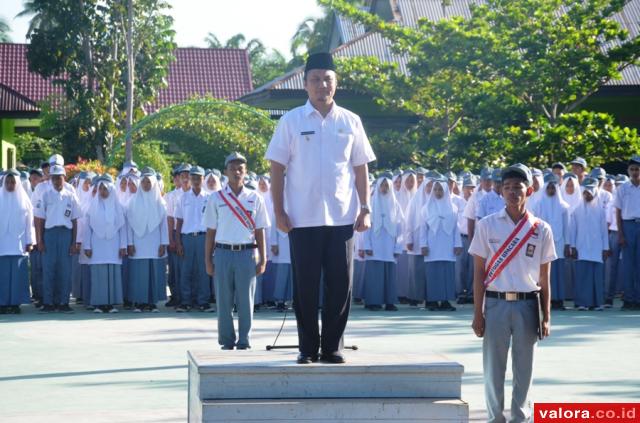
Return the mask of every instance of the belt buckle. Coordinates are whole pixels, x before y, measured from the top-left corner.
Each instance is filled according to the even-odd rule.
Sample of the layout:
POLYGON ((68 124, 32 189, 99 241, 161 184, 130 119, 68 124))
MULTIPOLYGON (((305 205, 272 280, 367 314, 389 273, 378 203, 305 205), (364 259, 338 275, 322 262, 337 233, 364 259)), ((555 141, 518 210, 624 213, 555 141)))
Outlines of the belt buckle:
POLYGON ((231 251, 237 252, 241 251, 241 247, 243 246, 240 245, 231 245, 231 251))
POLYGON ((193 237, 197 237, 198 236, 198 232, 193 232, 192 235, 193 237))
POLYGON ((518 299, 518 293, 516 292, 506 292, 505 295, 505 300, 508 301, 517 301, 518 299))

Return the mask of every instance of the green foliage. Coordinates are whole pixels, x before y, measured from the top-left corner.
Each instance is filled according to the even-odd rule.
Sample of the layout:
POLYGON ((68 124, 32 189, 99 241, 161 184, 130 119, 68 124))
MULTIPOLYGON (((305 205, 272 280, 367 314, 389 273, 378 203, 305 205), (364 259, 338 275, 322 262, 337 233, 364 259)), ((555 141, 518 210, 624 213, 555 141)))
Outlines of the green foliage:
MULTIPOLYGON (((223 168, 225 157, 233 151, 238 151, 245 155, 249 162, 249 168, 257 172, 266 172, 269 166, 264 159, 266 148, 275 128, 275 122, 270 119, 268 113, 241 103, 224 101, 211 98, 200 98, 178 105, 168 107, 138 122, 133 128, 134 144, 134 158, 136 145, 145 145, 146 140, 158 140, 158 146, 167 157, 167 161, 173 164, 184 162, 196 163, 206 168, 223 168)), ((115 163, 120 159, 115 156, 110 162, 115 163)), ((136 160, 139 165, 147 164, 142 158, 140 163, 136 160)))
MULTIPOLYGON (((63 143, 64 149, 71 159, 81 154, 87 157, 96 157, 101 160, 112 147, 113 139, 123 132, 126 101, 126 79, 125 22, 126 0, 106 2, 95 0, 29 0, 23 13, 34 16, 28 37, 30 41, 27 55, 30 69, 45 77, 52 77, 55 83, 62 87, 64 98, 64 110, 59 110, 60 104, 52 101, 46 108, 50 113, 48 131, 63 143)), ((137 51, 134 108, 138 116, 142 115, 142 107, 154 99, 158 89, 165 85, 169 62, 173 60, 175 45, 173 41, 172 18, 166 13, 169 5, 165 0, 135 0, 134 5, 134 44, 137 51)))
POLYGON ((372 96, 377 103, 386 108, 407 112, 418 117, 421 123, 410 129, 416 136, 405 136, 405 141, 416 148, 412 157, 423 155, 427 166, 450 167, 471 166, 479 161, 497 164, 505 161, 530 159, 529 154, 539 163, 575 151, 597 152, 615 157, 626 148, 634 147, 634 137, 629 130, 617 127, 610 116, 576 113, 588 98, 608 81, 619 79, 621 70, 637 62, 640 57, 640 38, 631 38, 612 17, 624 7, 624 0, 488 0, 480 6, 472 6, 470 19, 455 17, 435 22, 423 18, 415 28, 385 21, 342 0, 318 0, 324 5, 381 33, 390 43, 397 54, 407 54, 410 77, 400 71, 397 66, 368 57, 340 60, 339 69, 343 86, 372 96), (567 151, 559 140, 575 140, 580 147, 567 151), (577 131, 589 131, 594 126, 598 128, 598 137, 588 136, 577 131), (600 147, 602 138, 616 145, 600 147), (572 136, 565 131, 576 131, 572 136))
POLYGON ((9 34, 11 31, 10 27, 5 18, 1 17, 0 18, 0 42, 11 42, 11 38, 9 34))
MULTIPOLYGON (((164 143, 156 140, 139 140, 133 144, 133 159, 141 170, 145 166, 152 167, 155 171, 160 173, 166 181, 170 180, 170 176, 172 168, 170 164, 171 156, 164 153, 163 148, 164 143)), ((113 155, 112 162, 113 166, 117 169, 122 169, 122 166, 125 161, 124 145, 113 155)))
POLYGON ((16 134, 13 141, 16 146, 17 152, 17 159, 25 165, 31 167, 39 167, 42 162, 47 160, 51 155, 57 153, 60 148, 59 144, 54 140, 48 140, 27 132, 16 134))

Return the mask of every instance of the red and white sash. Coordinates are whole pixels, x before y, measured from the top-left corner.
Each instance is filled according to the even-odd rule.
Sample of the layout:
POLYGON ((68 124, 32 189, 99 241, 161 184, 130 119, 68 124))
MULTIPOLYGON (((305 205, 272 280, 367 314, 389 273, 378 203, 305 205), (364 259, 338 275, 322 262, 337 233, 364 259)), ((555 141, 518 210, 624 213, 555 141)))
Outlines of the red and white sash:
POLYGON ((234 201, 236 205, 232 205, 225 195, 221 189, 218 193, 220 197, 225 203, 245 228, 252 232, 255 230, 255 223, 251 215, 242 205, 239 201, 234 195, 229 195, 234 201))
POLYGON ((541 221, 528 212, 526 212, 524 217, 518 223, 513 231, 507 239, 492 257, 487 268, 486 277, 484 283, 485 287, 489 286, 497 278, 525 244, 536 231, 541 221))

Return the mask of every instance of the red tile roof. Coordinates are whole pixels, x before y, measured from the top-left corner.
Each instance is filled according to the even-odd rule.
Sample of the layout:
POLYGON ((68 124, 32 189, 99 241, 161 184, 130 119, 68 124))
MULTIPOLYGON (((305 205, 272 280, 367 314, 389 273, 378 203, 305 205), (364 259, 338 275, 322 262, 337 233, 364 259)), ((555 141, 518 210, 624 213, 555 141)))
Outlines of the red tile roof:
MULTIPOLYGON (((154 104, 145 108, 150 113, 167 106, 183 102, 197 95, 210 95, 216 98, 235 100, 252 90, 250 65, 246 50, 236 49, 179 48, 175 50, 176 60, 170 64, 168 76, 168 86, 160 91, 154 104)), ((33 107, 27 103, 37 103, 57 91, 50 79, 44 79, 37 74, 29 71, 26 56, 27 44, 0 43, 0 83, 4 86, 0 93, 5 98, 4 103, 16 106, 16 110, 0 110, 16 112, 33 112, 33 107), (10 103, 7 88, 13 92, 10 103), (16 94, 24 101, 18 101, 14 98, 16 94)))

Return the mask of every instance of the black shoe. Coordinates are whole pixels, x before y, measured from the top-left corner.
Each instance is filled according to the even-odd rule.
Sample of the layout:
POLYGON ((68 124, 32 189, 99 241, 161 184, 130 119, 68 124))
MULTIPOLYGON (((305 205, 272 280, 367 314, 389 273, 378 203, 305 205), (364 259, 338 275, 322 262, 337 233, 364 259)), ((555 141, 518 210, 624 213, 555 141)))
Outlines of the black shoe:
POLYGON ((8 308, 3 306, 0 306, 0 315, 7 314, 8 310, 8 308))
POLYGON ((68 304, 64 304, 57 307, 57 310, 62 313, 69 314, 75 313, 74 312, 74 311, 68 304))
POLYGON ((364 303, 362 299, 360 298, 354 298, 353 303, 356 305, 362 305, 364 303))
POLYGON ((189 309, 190 307, 186 305, 181 305, 175 308, 176 312, 181 313, 189 311, 189 309))
POLYGON ((310 364, 318 361, 318 355, 316 354, 312 354, 312 355, 300 353, 297 358, 296 362, 298 363, 296 364, 310 364))
POLYGON ((624 301, 622 306, 621 309, 621 310, 626 311, 634 310, 633 309, 634 304, 628 301, 624 301))
POLYGON ((21 309, 19 305, 15 305, 17 306, 11 306, 9 310, 9 313, 14 314, 21 314, 21 309))
POLYGON ((336 364, 342 364, 346 362, 346 361, 344 357, 341 353, 337 352, 332 352, 334 353, 322 353, 320 359, 322 361, 327 363, 336 364))
POLYGON ((286 308, 285 304, 284 302, 280 302, 279 304, 278 302, 276 309, 280 312, 284 311, 286 308))
POLYGON ((466 303, 466 297, 465 297, 459 296, 461 297, 458 297, 456 302, 458 305, 462 305, 466 303))
POLYGON ((173 298, 170 299, 170 300, 165 303, 165 307, 175 307, 179 305, 177 301, 173 298))
POLYGON ((367 308, 365 309, 372 311, 378 311, 382 310, 382 306, 380 305, 369 305, 364 307, 367 308))
POLYGON ((249 345, 237 345, 236 348, 238 350, 247 350, 251 349, 251 346, 249 345))
POLYGON ((387 304, 385 307, 385 311, 398 311, 398 309, 395 305, 391 304, 387 304))
POLYGON ((39 312, 39 314, 46 314, 51 313, 55 311, 55 307, 52 305, 43 305, 39 312))
POLYGON ((223 350, 232 350, 236 347, 232 345, 230 346, 224 345, 220 348, 223 350))
POLYGON ((449 301, 445 301, 441 303, 440 308, 441 310, 446 311, 455 311, 456 309, 455 307, 451 305, 449 301))

